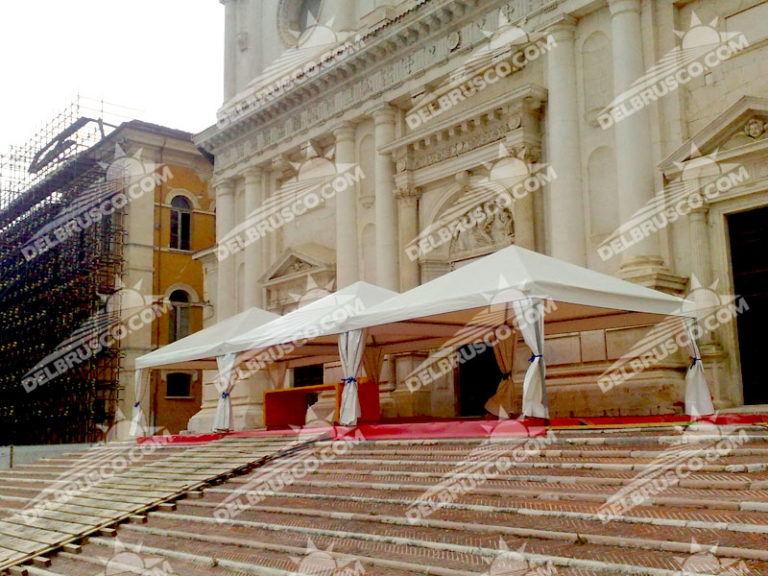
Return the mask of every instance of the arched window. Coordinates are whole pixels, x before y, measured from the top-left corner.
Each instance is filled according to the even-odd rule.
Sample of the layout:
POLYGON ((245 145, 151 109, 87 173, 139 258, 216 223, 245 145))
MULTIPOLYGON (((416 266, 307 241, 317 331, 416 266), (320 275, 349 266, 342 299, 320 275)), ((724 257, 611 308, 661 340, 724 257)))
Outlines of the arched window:
POLYGON ((189 296, 184 290, 176 290, 171 293, 169 298, 171 306, 169 320, 169 342, 173 342, 190 334, 190 309, 189 296))
POLYGON ((172 199, 171 204, 170 225, 171 223, 170 238, 170 247, 175 249, 184 250, 190 250, 191 207, 189 202, 184 196, 177 196, 172 199))

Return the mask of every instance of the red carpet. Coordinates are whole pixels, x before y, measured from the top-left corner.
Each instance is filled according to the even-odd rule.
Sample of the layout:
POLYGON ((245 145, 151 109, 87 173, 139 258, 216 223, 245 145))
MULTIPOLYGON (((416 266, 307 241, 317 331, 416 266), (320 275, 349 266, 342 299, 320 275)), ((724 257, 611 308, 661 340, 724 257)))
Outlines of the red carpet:
MULTIPOLYGON (((238 437, 303 435, 327 432, 335 438, 358 434, 367 439, 426 439, 449 438, 522 437, 543 435, 548 428, 541 419, 506 420, 448 420, 395 422, 376 424, 362 424, 355 428, 339 426, 319 428, 264 430, 253 430, 228 433, 190 434, 167 436, 154 436, 138 438, 138 444, 153 440, 165 443, 207 443, 227 436, 238 437)), ((645 426, 683 424, 696 420, 704 421, 720 425, 745 425, 761 423, 768 423, 768 415, 752 414, 721 414, 696 419, 683 415, 633 416, 609 417, 556 418, 550 420, 549 428, 609 428, 627 426, 645 426)))

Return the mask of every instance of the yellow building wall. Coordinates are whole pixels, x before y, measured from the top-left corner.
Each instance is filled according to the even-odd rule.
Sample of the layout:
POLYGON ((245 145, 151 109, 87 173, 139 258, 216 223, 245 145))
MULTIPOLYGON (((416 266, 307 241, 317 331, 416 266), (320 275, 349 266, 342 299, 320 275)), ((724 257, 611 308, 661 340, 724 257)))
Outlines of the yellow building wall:
MULTIPOLYGON (((154 294, 167 296, 171 287, 191 288, 193 292, 190 296, 192 304, 190 318, 190 333, 203 329, 204 301, 203 267, 200 261, 193 258, 194 253, 212 247, 215 242, 215 217, 212 211, 212 200, 209 194, 209 185, 194 169, 183 166, 168 164, 172 176, 157 187, 155 192, 154 253, 154 294), (193 206, 190 230, 190 250, 170 249, 171 216, 170 199, 182 191, 193 206)), ((187 421, 197 412, 202 401, 202 375, 198 372, 193 372, 190 397, 182 399, 170 399, 166 397, 165 371, 155 371, 153 378, 151 409, 154 416, 154 426, 158 429, 176 433, 186 428, 187 421)), ((153 324, 152 345, 157 348, 169 343, 170 314, 163 314, 153 324)))

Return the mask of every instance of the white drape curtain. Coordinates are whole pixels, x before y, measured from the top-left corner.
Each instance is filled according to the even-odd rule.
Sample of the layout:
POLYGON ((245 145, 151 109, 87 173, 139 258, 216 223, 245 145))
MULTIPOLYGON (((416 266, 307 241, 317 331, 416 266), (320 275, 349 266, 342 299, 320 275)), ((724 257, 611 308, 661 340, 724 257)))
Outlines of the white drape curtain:
POLYGON ((548 404, 545 385, 545 364, 543 356, 544 342, 544 308, 542 300, 538 298, 526 298, 512 302, 512 307, 515 317, 517 328, 526 343, 532 352, 529 366, 524 377, 522 399, 522 416, 544 418, 549 419, 548 404))
POLYGON ((372 346, 366 346, 363 353, 363 365, 365 369, 368 380, 377 386, 379 385, 379 381, 384 359, 384 355, 383 351, 380 347, 372 346))
POLYGON ((485 409, 500 418, 508 418, 513 411, 514 399, 513 367, 515 350, 517 339, 517 335, 513 328, 510 338, 499 340, 494 347, 494 353, 500 372, 501 370, 502 376, 496 392, 485 404, 485 409))
POLYGON ((147 430, 145 418, 141 406, 141 400, 149 385, 151 371, 147 369, 142 369, 136 368, 134 378, 134 401, 130 433, 133 437, 145 434, 147 430))
POLYGON ((686 373, 685 406, 685 414, 694 416, 712 415, 714 411, 709 388, 706 381, 704 367, 701 360, 700 351, 695 336, 697 321, 692 318, 688 318, 683 321, 687 334, 687 351, 692 360, 691 364, 686 373))
POLYGON ((217 357, 218 375, 218 386, 220 393, 212 428, 213 432, 224 432, 232 430, 232 408, 230 394, 236 381, 234 368, 236 357, 236 353, 229 353, 222 356, 217 357))
POLYGON ((357 374, 362 361, 365 345, 365 338, 363 329, 349 331, 341 334, 338 341, 339 351, 344 377, 344 384, 339 415, 339 423, 348 426, 356 425, 361 412, 358 394, 357 374))

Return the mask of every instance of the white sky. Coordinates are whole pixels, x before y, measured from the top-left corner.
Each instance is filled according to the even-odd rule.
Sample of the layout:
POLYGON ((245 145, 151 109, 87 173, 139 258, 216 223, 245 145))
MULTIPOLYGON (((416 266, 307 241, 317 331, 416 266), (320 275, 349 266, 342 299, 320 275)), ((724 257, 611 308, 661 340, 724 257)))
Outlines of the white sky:
POLYGON ((0 0, 0 53, 2 72, 0 83, 0 152, 4 152, 10 144, 21 144, 78 93, 131 109, 123 111, 128 116, 196 133, 215 122, 215 113, 222 101, 224 7, 216 0, 0 0))

